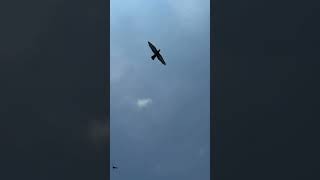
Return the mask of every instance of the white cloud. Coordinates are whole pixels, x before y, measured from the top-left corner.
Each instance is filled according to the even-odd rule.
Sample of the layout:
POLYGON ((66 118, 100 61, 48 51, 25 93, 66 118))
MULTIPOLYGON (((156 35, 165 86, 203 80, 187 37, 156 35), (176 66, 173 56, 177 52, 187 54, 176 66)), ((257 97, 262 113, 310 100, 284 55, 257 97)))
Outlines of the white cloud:
POLYGON ((136 105, 140 108, 143 108, 148 106, 151 105, 152 101, 152 99, 148 98, 144 99, 138 99, 136 104, 138 104, 136 105))

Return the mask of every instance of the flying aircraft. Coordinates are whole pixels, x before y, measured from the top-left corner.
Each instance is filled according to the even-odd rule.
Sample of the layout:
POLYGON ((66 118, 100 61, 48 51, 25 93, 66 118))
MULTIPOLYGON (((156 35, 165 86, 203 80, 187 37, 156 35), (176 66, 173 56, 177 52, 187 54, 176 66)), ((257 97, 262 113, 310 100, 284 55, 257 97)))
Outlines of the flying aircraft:
POLYGON ((152 43, 148 41, 149 46, 154 54, 155 55, 151 56, 152 60, 153 60, 157 57, 160 62, 164 65, 166 65, 166 63, 160 53, 160 48, 158 51, 156 48, 152 43))

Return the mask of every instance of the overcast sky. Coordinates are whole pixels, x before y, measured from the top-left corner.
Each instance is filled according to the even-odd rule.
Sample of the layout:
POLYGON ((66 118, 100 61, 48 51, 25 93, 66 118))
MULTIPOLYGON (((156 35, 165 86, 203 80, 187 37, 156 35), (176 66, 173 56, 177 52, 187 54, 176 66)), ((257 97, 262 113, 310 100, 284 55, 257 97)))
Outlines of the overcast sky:
POLYGON ((210 177, 209 163, 210 151, 210 98, 210 11, 210 0, 165 0, 161 1, 151 0, 123 0, 119 1, 111 0, 110 14, 111 62, 110 92, 111 116, 111 163, 116 163, 120 169, 111 171, 111 180, 126 179, 153 180, 162 179, 200 179, 204 180, 210 177), (151 61, 152 53, 146 41, 151 41, 160 51, 168 65, 163 65, 158 61, 151 61))

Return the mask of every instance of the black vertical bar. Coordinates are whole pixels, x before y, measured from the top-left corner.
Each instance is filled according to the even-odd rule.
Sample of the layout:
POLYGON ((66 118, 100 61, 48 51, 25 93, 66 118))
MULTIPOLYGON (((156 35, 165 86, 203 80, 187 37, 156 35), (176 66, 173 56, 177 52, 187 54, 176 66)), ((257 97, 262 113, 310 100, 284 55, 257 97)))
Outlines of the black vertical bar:
POLYGON ((216 180, 216 120, 215 109, 216 105, 215 96, 216 96, 215 85, 216 72, 215 67, 215 36, 216 32, 215 29, 216 27, 214 23, 215 23, 215 17, 216 19, 214 7, 215 9, 215 0, 214 1, 210 1, 210 95, 210 137, 210 147, 211 151, 210 158, 210 179, 212 180, 216 180))

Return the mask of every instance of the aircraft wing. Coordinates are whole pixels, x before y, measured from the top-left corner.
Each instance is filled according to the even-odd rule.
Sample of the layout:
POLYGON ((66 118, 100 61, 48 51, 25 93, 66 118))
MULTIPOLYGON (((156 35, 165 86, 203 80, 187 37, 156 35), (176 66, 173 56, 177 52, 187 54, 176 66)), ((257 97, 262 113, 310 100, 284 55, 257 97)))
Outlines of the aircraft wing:
POLYGON ((149 46, 153 52, 154 53, 158 52, 157 51, 156 47, 151 43, 148 41, 149 46))
POLYGON ((162 54, 158 54, 158 56, 157 56, 159 60, 162 64, 166 65, 166 63, 161 55, 162 54))

